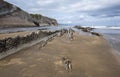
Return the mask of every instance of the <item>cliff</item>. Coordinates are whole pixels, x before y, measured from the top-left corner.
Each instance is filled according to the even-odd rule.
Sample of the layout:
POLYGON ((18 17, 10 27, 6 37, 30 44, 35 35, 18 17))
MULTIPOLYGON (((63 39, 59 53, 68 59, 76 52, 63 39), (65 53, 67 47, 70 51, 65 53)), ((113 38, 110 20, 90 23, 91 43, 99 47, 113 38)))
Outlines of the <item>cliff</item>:
POLYGON ((11 27, 22 27, 37 26, 46 26, 50 25, 48 26, 55 25, 56 26, 58 24, 56 20, 51 18, 46 17, 39 14, 31 14, 28 13, 16 6, 2 0, 0 0, 0 28, 11 27), (35 16, 37 15, 38 17, 35 16))
POLYGON ((30 14, 35 22, 37 22, 41 25, 39 26, 50 25, 58 25, 57 21, 55 19, 44 16, 43 16, 39 14, 30 14))

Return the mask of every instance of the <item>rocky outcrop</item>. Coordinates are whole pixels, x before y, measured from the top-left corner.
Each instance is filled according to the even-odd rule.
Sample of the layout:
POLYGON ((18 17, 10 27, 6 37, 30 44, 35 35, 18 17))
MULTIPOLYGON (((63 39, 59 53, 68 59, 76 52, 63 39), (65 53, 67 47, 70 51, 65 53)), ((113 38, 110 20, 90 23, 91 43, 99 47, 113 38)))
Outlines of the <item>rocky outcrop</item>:
POLYGON ((13 38, 11 37, 3 39, 0 40, 0 53, 5 52, 8 50, 13 49, 11 48, 15 48, 19 46, 30 42, 38 39, 41 39, 48 36, 56 33, 60 31, 49 32, 45 32, 39 31, 37 32, 33 32, 30 34, 22 37, 18 36, 13 38))
POLYGON ((45 26, 49 25, 53 25, 57 26, 58 24, 56 20, 55 19, 44 16, 43 16, 39 14, 30 14, 32 17, 34 22, 37 22, 34 24, 39 25, 37 26, 42 26, 47 25, 45 26), (37 23, 38 23, 39 24, 37 24, 37 23))
POLYGON ((92 35, 101 36, 103 36, 99 33, 95 32, 91 32, 92 35))
POLYGON ((46 32, 41 31, 37 31, 33 32, 32 33, 25 36, 19 36, 12 38, 14 37, 11 37, 3 39, 0 40, 0 59, 1 59, 17 52, 21 50, 22 49, 27 48, 39 43, 39 48, 41 48, 45 46, 48 42, 53 40, 54 38, 58 36, 59 37, 63 35, 66 31, 67 30, 63 30, 59 31, 55 31, 49 32, 44 31, 46 32))
POLYGON ((98 36, 103 36, 99 33, 95 32, 93 32, 93 29, 95 28, 87 27, 76 26, 74 27, 83 31, 83 32, 87 32, 93 35, 98 36))
POLYGON ((51 18, 46 17, 41 15, 36 15, 39 17, 35 17, 36 14, 30 14, 24 11, 18 7, 2 0, 0 2, 0 28, 9 27, 21 27, 36 26, 44 26, 48 25, 46 26, 53 25, 57 25, 58 24, 56 20, 51 18))
POLYGON ((85 32, 89 32, 93 30, 95 28, 87 27, 75 26, 75 28, 80 29, 85 32))

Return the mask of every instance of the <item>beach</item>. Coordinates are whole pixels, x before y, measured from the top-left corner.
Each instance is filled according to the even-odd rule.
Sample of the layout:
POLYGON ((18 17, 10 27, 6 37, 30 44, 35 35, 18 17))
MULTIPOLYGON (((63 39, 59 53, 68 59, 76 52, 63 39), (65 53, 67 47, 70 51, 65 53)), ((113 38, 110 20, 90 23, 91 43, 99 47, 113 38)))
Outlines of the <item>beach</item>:
POLYGON ((67 36, 67 34, 64 34, 64 35, 60 37, 56 37, 50 42, 48 42, 46 46, 42 48, 40 48, 40 44, 39 43, 31 47, 23 49, 16 53, 5 58, 1 60, 0 61, 0 76, 3 77, 14 77, 12 76, 19 77, 119 77, 120 75, 120 64, 118 60, 114 54, 113 53, 112 54, 113 50, 109 45, 107 41, 101 36, 93 36, 81 35, 77 33, 74 33, 74 37, 73 40, 70 40, 67 36), (72 70, 69 72, 66 71, 63 64, 61 59, 64 57, 69 57, 72 61, 72 70))
POLYGON ((120 0, 111 1, 103 0, 96 0, 92 1, 84 0, 26 0, 0 0, 0 77, 120 77, 120 21, 120 10, 119 6, 120 0))

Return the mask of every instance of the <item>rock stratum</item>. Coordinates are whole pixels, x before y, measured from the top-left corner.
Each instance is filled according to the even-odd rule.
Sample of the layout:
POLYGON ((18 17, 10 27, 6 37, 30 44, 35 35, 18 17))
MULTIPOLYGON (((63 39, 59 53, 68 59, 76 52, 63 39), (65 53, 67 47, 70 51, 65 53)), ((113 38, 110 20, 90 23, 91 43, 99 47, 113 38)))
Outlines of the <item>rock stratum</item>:
POLYGON ((18 7, 3 0, 0 0, 0 28, 4 28, 8 27, 6 28, 11 27, 23 27, 38 26, 49 26, 47 25, 52 26, 53 25, 54 26, 58 25, 57 21, 55 19, 40 15, 41 14, 30 14, 18 7))

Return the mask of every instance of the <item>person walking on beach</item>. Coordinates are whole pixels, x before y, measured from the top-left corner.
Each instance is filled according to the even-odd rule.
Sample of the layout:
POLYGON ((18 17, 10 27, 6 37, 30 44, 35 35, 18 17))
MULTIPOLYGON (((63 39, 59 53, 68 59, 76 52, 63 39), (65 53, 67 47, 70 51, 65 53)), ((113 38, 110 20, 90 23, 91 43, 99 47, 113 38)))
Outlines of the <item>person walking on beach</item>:
POLYGON ((63 57, 63 61, 66 72, 67 70, 68 72, 72 70, 72 63, 70 59, 66 57, 67 58, 63 57))

